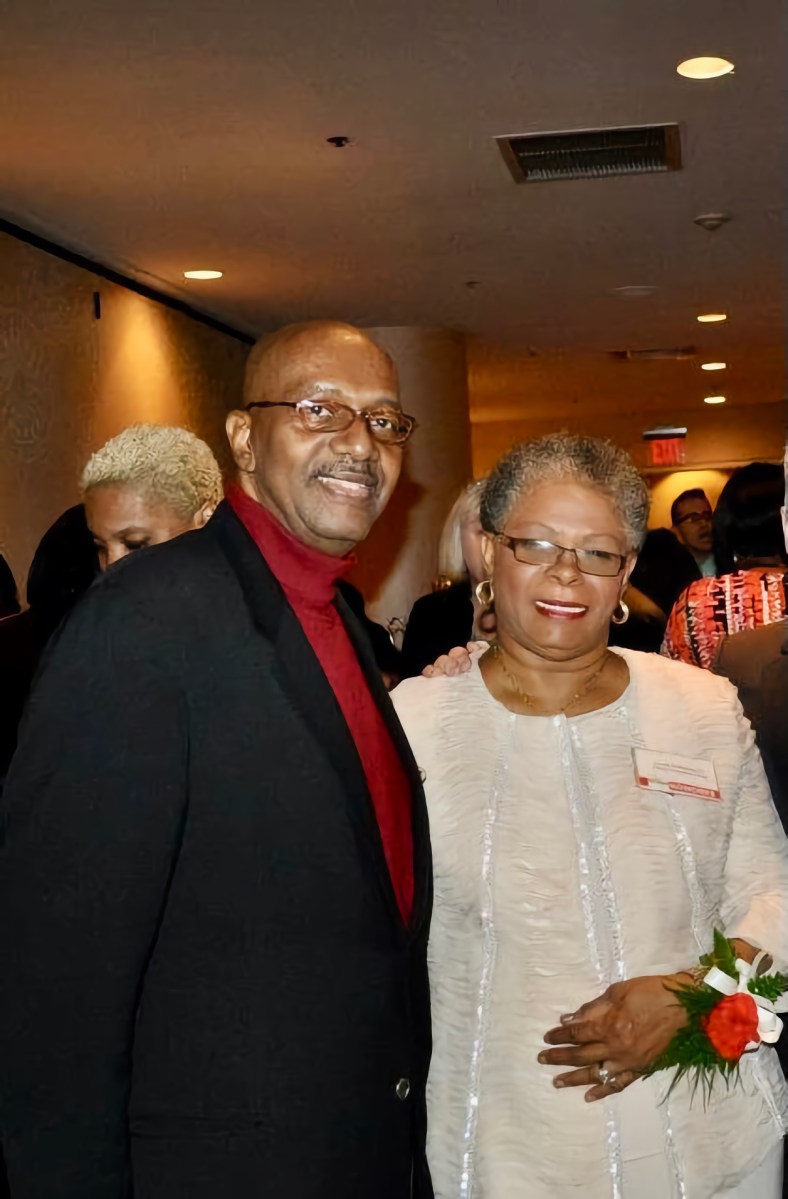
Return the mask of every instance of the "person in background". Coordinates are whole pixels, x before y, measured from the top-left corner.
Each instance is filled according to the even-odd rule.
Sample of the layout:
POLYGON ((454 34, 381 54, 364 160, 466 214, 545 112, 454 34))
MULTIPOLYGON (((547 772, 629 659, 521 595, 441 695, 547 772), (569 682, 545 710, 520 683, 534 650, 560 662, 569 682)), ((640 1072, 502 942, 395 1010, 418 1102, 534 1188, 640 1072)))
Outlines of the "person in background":
POLYGON ((433 843, 435 904, 429 954, 435 1044, 429 1084, 429 1155, 437 1199, 482 1195, 487 1199, 660 1199, 681 1195, 718 1199, 776 1199, 780 1192, 783 1122, 788 1094, 773 1049, 762 1047, 742 1059, 736 1084, 717 1083, 706 1101, 670 1072, 640 1078, 684 1021, 671 990, 711 947, 715 925, 724 929, 748 962, 762 945, 788 966, 788 845, 770 797, 761 761, 734 689, 727 681, 653 654, 608 650, 608 624, 620 606, 646 527, 648 492, 628 454, 599 439, 557 435, 516 447, 497 464, 486 485, 481 505, 487 575, 494 594, 497 628, 494 646, 455 677, 407 679, 392 696, 424 776, 433 843), (721 798, 713 803, 678 792, 643 788, 649 750, 685 756, 714 770, 721 798))
POLYGON ((712 522, 713 510, 704 490, 697 488, 684 490, 671 505, 671 520, 673 533, 692 555, 697 567, 697 577, 710 577, 718 574, 714 553, 712 522))
MULTIPOLYGON (((421 778, 360 627, 335 588, 393 491, 415 421, 401 410, 395 364, 369 338, 345 323, 310 322, 267 337, 250 353, 243 406, 226 419, 238 480, 205 526, 137 552, 101 576, 64 626, 36 682, 3 798, 0 862, 0 919, 0 972, 0 1120, 11 1193, 42 1199, 327 1199, 430 1199, 432 1192, 424 1149, 430 1035, 426 945, 431 909, 431 854, 421 778)), ((86 488, 125 486, 128 479, 104 472, 86 488)), ((128 526, 101 534, 105 555, 128 526)))
POLYGON ((629 619, 623 623, 612 623, 610 633, 610 645, 650 652, 659 652, 662 642, 668 617, 676 601, 684 588, 697 578, 697 566, 691 554, 668 529, 658 528, 648 532, 629 581, 624 600, 629 611, 629 619))
POLYGON ((28 585, 28 609, 0 632, 0 663, 5 674, 0 719, 0 780, 7 770, 16 742, 17 728, 37 663, 49 638, 96 575, 134 551, 163 542, 190 529, 202 527, 214 511, 223 494, 221 471, 208 445, 183 428, 142 424, 129 427, 103 445, 88 461, 80 481, 83 503, 67 511, 44 537, 33 560, 28 585))
POLYGON ((3 554, 0 552, 0 619, 20 613, 20 607, 15 579, 8 563, 3 554))
POLYGON ((727 635, 780 621, 788 611, 785 573, 786 557, 780 515, 784 486, 782 469, 778 465, 756 462, 737 470, 727 482, 720 496, 714 515, 714 540, 718 559, 725 574, 695 581, 679 597, 668 619, 662 651, 667 656, 709 669, 713 665, 721 640, 727 635))
MULTIPOLYGON (((778 621, 724 637, 713 667, 714 671, 728 678, 736 685, 745 713, 752 723, 759 745, 777 809, 784 826, 788 831, 788 616, 778 621)), ((788 447, 786 447, 784 470, 785 493, 781 515, 785 549, 788 554, 788 447)), ((784 584, 788 582, 788 576, 784 576, 784 584)))
MULTIPOLYGON (((87 528, 82 504, 62 514, 44 535, 35 552, 28 575, 26 594, 28 609, 12 614, 0 621, 0 796, 3 790, 5 777, 16 747, 18 727, 33 678, 43 651, 51 635, 95 577, 98 569, 97 555, 87 528)), ((0 1144, 0 1199, 8 1199, 9 1194, 0 1144)), ((0 970, 8 964, 0 959, 0 970)))
POLYGON ((85 518, 84 508, 80 503, 64 512, 45 533, 35 552, 29 571, 26 588, 27 610, 0 622, 0 790, 16 745, 18 727, 33 677, 44 649, 51 636, 98 574, 98 557, 85 518))
POLYGON ((185 532, 205 526, 223 497, 222 473, 214 455, 206 443, 184 428, 144 424, 129 426, 107 442, 89 459, 81 478, 81 489, 88 523, 96 545, 102 571, 134 551, 165 542, 185 532))
POLYGON ((410 613, 403 640, 401 657, 402 677, 412 677, 420 674, 425 667, 454 646, 466 644, 474 636, 491 636, 494 629, 494 615, 482 595, 476 595, 483 580, 483 563, 481 555, 482 533, 479 514, 479 505, 484 479, 467 485, 452 505, 442 529, 438 547, 438 574, 434 592, 416 601, 410 613))
MULTIPOLYGON (((745 714, 752 724, 763 760, 775 805, 784 827, 788 832, 788 738, 786 731, 788 716, 788 617, 780 621, 723 637, 713 668, 715 672, 731 680, 736 686, 745 714)), ((785 495, 781 514, 785 547, 788 554, 788 444, 784 463, 785 495)), ((788 1045, 784 1035, 776 1046, 784 1072, 788 1076, 788 1045)), ((788 1199, 788 1170, 784 1170, 783 1199, 788 1199)), ((784 1163, 788 1155, 788 1142, 785 1142, 784 1163)))

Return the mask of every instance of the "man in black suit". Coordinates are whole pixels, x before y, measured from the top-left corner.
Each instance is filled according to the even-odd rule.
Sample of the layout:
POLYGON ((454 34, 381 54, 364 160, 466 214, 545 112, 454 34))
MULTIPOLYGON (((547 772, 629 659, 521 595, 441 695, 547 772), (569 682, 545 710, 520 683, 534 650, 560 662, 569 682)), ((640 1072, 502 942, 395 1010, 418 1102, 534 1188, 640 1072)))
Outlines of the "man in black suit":
POLYGON ((287 328, 252 350, 243 408, 227 419, 239 480, 206 528, 136 554, 99 579, 61 631, 35 688, 4 794, 0 889, 0 1118, 12 1197, 56 1199, 421 1199, 432 1194, 425 1157, 425 1085, 430 1047, 426 947, 431 901, 431 871, 426 815, 419 775, 363 634, 335 586, 395 486, 412 421, 400 409, 395 368, 388 357, 351 326, 324 322, 287 328))

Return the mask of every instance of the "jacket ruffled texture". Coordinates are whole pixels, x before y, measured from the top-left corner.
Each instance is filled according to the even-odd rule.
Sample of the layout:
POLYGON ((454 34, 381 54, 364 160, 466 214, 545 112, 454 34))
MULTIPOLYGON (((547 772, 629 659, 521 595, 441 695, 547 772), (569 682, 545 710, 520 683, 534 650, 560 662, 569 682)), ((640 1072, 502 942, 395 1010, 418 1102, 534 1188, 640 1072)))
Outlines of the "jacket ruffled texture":
POLYGON ((682 1082, 668 1097, 669 1073, 638 1082, 609 1101, 586 1105, 582 1088, 558 1091, 550 1084, 558 1070, 536 1062, 546 1030, 617 980, 685 969, 710 947, 715 925, 772 952, 777 969, 788 966, 788 844, 773 806, 754 738, 731 684, 706 672, 653 655, 623 651, 631 682, 619 700, 599 711, 573 718, 513 715, 489 695, 477 665, 460 678, 408 679, 394 693, 394 702, 425 778, 434 852, 435 900, 430 952, 434 1046, 429 1092, 429 1155, 437 1199, 616 1199, 639 1194, 630 1182, 641 1169, 662 1170, 676 1199, 706 1199, 746 1178, 782 1137, 788 1097, 776 1054, 765 1046, 743 1058, 739 1082, 727 1088, 720 1079, 707 1105, 682 1082), (636 782, 632 750, 639 747, 713 761, 722 797, 719 802, 644 790, 636 782))

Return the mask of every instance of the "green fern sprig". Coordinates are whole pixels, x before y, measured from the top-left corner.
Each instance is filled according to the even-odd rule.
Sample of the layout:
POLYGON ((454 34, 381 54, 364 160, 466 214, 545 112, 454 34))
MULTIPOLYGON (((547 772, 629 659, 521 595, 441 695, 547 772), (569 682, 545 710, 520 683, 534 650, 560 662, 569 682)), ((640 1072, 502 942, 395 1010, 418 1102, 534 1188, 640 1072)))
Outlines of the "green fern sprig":
POLYGON ((713 935, 713 950, 708 954, 702 955, 699 963, 709 971, 712 967, 716 967, 734 979, 738 979, 738 972, 736 966, 736 952, 733 945, 721 930, 715 929, 713 935))
POLYGON ((748 990, 753 994, 767 999, 772 1002, 776 1002, 788 989, 788 975, 778 973, 765 975, 751 979, 748 984, 748 990))

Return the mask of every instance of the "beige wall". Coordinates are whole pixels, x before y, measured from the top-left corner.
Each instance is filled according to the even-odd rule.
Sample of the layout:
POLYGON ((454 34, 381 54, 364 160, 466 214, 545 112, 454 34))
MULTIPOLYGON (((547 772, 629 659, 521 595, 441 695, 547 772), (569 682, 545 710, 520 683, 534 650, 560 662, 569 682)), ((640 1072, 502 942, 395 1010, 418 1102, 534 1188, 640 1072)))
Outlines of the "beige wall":
POLYGON ((6 235, 0 233, 0 550, 6 554, 22 590, 30 558, 41 535, 58 514, 78 500, 77 479, 90 452, 125 426, 138 421, 184 425, 201 435, 226 463, 224 415, 239 395, 248 346, 231 337, 6 235), (93 292, 101 295, 101 320, 93 316, 93 292))
POLYGON ((467 372, 464 337, 444 329, 397 327, 370 329, 365 331, 392 356, 398 367, 403 408, 416 417, 419 425, 407 447, 401 479, 387 510, 358 551, 358 566, 352 579, 366 597, 369 614, 384 624, 394 617, 406 619, 416 598, 429 592, 437 570, 437 541, 447 513, 460 490, 471 477, 470 429, 467 399, 467 372))
POLYGON ((629 451, 640 468, 648 473, 649 463, 648 444, 642 440, 642 431, 652 423, 670 423, 686 425, 689 431, 685 444, 687 470, 702 470, 728 468, 756 460, 780 460, 784 443, 785 411, 783 403, 712 408, 691 412, 671 411, 666 419, 655 421, 640 413, 627 412, 596 415, 589 413, 575 417, 562 415, 553 420, 475 422, 472 427, 473 463, 476 478, 486 474, 500 455, 518 441, 540 436, 558 430, 608 437, 629 451))

